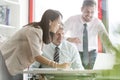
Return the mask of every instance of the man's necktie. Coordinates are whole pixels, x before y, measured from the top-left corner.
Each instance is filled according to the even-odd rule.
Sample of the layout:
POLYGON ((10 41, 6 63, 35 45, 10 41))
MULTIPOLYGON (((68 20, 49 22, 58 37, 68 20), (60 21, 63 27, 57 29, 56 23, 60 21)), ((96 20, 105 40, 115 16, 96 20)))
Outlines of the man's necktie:
POLYGON ((84 24, 83 37, 83 59, 84 65, 87 65, 89 63, 89 59, 88 48, 88 35, 87 28, 87 24, 84 24))
POLYGON ((54 60, 55 62, 59 62, 59 54, 60 50, 59 47, 55 47, 55 49, 54 60))

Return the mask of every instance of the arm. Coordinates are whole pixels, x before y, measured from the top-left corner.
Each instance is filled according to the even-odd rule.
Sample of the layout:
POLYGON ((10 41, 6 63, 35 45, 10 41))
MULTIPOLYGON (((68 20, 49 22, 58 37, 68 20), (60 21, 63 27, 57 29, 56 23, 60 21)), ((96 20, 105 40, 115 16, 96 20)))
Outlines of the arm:
POLYGON ((35 60, 43 64, 50 66, 54 68, 69 68, 70 64, 68 63, 66 63, 60 64, 50 60, 41 55, 40 55, 36 57, 35 56, 35 60))
POLYGON ((105 49, 108 53, 112 53, 115 52, 115 48, 110 40, 107 32, 104 26, 105 25, 102 25, 100 30, 99 33, 100 39, 102 42, 105 49))
MULTIPOLYGON (((74 36, 76 36, 74 33, 74 28, 76 27, 73 27, 77 24, 73 21, 77 21, 73 19, 75 18, 74 17, 70 17, 66 22, 65 20, 64 26, 65 36, 66 40, 68 40, 70 42, 77 44, 81 42, 79 38, 74 36)), ((76 30, 75 29, 75 31, 76 31, 76 30)))
POLYGON ((77 44, 81 42, 79 38, 77 37, 71 38, 73 37, 69 37, 68 39, 67 37, 67 41, 77 44))
POLYGON ((104 47, 107 52, 111 52, 113 46, 107 34, 108 33, 102 32, 100 32, 99 35, 100 35, 100 39, 102 42, 104 47))

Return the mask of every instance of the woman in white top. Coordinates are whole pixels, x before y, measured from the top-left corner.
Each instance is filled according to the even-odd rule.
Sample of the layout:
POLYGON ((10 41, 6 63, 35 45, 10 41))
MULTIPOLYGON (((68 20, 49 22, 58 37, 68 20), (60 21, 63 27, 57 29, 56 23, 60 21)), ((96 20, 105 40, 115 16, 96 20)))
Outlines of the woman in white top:
POLYGON ((3 76, 1 80, 10 80, 10 79, 12 76, 12 79, 11 80, 20 80, 19 76, 17 79, 16 78, 15 76, 21 72, 26 68, 29 67, 30 64, 35 61, 35 60, 39 62, 47 65, 53 67, 64 68, 68 68, 70 64, 68 63, 66 63, 60 64, 53 61, 49 60, 41 55, 42 53, 42 47, 43 43, 47 44, 51 42, 52 40, 52 36, 58 29, 61 24, 62 15, 61 14, 59 11, 49 9, 47 10, 46 10, 42 17, 41 21, 39 22, 34 22, 26 25, 14 35, 5 43, 1 46, 0 50, 5 60, 6 65, 9 73, 11 74, 6 77, 11 76, 8 79, 4 79, 4 77, 3 76))

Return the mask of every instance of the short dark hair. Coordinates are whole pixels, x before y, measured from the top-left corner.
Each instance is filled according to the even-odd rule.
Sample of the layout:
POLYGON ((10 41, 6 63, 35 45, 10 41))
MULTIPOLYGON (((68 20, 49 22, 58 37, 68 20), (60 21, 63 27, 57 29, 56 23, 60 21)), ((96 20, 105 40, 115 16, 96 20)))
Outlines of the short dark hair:
POLYGON ((96 6, 96 4, 95 0, 84 0, 82 6, 82 7, 91 6, 96 6))

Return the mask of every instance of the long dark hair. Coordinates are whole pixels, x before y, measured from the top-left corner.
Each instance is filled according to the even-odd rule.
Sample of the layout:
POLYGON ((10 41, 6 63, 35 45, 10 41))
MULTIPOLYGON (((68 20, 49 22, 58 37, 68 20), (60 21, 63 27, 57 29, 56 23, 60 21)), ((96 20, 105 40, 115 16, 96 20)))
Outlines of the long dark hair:
POLYGON ((55 10, 50 9, 46 10, 42 16, 42 17, 40 22, 36 22, 30 23, 27 25, 32 25, 32 27, 38 28, 42 27, 41 28, 43 31, 43 42, 46 44, 50 43, 52 38, 51 38, 50 34, 51 34, 49 31, 50 26, 49 25, 49 21, 53 21, 59 18, 60 16, 63 17, 61 13, 60 12, 56 10, 55 10))

